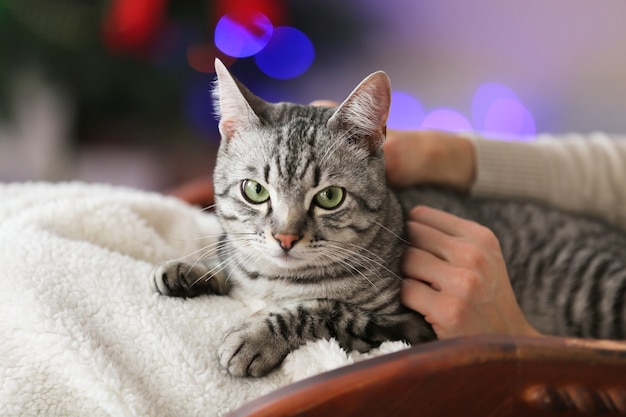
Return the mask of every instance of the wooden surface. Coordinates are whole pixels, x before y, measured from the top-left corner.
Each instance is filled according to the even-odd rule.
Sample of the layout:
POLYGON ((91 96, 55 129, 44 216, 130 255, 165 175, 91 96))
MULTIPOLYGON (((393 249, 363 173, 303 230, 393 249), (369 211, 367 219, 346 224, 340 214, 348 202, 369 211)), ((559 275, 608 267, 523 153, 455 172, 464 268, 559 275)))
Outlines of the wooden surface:
POLYGON ((551 338, 518 338, 499 336, 486 336, 434 342, 414 347, 408 350, 366 361, 317 376, 286 387, 254 401, 231 413, 228 417, 337 416, 404 416, 545 416, 626 415, 626 349, 618 344, 551 338))

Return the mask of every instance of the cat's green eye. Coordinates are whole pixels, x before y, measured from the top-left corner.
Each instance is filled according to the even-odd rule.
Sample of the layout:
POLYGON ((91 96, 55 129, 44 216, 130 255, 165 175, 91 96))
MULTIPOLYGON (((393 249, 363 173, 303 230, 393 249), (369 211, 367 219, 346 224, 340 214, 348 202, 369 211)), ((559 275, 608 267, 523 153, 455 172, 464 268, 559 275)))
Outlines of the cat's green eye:
POLYGON ((241 182, 241 186, 242 194, 247 201, 253 204, 260 204, 265 202, 269 200, 270 195, 268 190, 255 180, 247 179, 241 182))
POLYGON ((338 208, 343 202, 345 198, 345 189, 341 187, 335 186, 331 186, 323 190, 316 194, 314 200, 315 204, 324 209, 330 210, 338 208))

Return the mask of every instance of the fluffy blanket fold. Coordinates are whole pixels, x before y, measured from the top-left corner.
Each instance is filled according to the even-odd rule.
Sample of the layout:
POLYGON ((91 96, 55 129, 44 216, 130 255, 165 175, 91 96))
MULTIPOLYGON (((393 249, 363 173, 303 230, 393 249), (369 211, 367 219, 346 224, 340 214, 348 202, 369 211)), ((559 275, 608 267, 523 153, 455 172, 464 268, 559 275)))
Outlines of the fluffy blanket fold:
POLYGON ((289 355, 281 368, 267 377, 258 379, 239 379, 231 377, 219 368, 216 352, 224 331, 250 313, 241 304, 227 297, 208 296, 185 300, 160 296, 154 290, 149 275, 155 265, 165 260, 194 254, 220 231, 214 217, 175 199, 156 194, 116 187, 73 183, 69 184, 0 184, 0 416, 221 416, 250 400, 297 380, 372 356, 405 348, 402 343, 388 342, 366 356, 344 352, 334 340, 310 343, 289 355))

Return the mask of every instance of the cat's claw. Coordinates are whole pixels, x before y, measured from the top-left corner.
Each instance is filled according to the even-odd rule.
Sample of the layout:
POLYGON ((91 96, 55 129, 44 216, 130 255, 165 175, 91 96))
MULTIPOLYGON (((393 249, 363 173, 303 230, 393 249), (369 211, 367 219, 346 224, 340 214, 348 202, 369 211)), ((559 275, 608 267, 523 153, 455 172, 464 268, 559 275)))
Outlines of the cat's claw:
POLYGON ((208 270, 206 266, 200 263, 194 264, 178 261, 169 261, 157 266, 152 272, 153 284, 154 289, 161 294, 174 297, 191 297, 212 292, 211 286, 206 283, 211 278, 208 274, 208 270))
POLYGON ((289 348, 286 341, 272 333, 263 319, 259 318, 245 323, 228 331, 218 351, 220 364, 225 369, 232 375, 236 377, 260 377, 265 376, 280 365, 289 352, 289 348))
POLYGON ((169 262, 167 262, 156 266, 152 271, 151 274, 153 286, 153 290, 163 295, 170 295, 170 287, 168 277, 168 266, 169 262))

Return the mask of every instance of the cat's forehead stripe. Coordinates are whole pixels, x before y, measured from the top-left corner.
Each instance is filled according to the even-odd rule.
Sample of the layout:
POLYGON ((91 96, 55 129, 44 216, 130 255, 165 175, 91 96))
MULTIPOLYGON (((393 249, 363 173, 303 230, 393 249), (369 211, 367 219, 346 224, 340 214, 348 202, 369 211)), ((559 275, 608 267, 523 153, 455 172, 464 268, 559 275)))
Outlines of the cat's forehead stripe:
POLYGON ((307 176, 315 173, 317 164, 314 163, 314 158, 310 153, 304 158, 296 156, 293 148, 286 150, 284 149, 273 158, 272 164, 267 171, 268 181, 271 181, 273 168, 275 168, 277 179, 286 181, 291 184, 302 182, 307 176))
POLYGON ((295 106, 280 120, 279 128, 273 132, 275 146, 272 152, 272 164, 265 172, 267 178, 271 179, 274 175, 290 183, 302 181, 309 175, 313 177, 313 182, 318 184, 321 174, 316 162, 316 156, 317 136, 322 118, 320 113, 309 107, 295 106))
POLYGON ((269 181, 270 167, 269 163, 265 165, 264 170, 263 169, 264 174, 263 176, 266 183, 269 183, 269 181))
POLYGON ((319 186, 321 179, 321 170, 318 164, 316 164, 314 170, 314 176, 313 183, 313 187, 316 188, 319 186))

